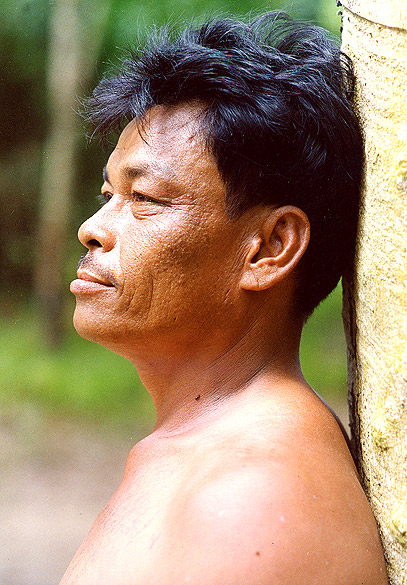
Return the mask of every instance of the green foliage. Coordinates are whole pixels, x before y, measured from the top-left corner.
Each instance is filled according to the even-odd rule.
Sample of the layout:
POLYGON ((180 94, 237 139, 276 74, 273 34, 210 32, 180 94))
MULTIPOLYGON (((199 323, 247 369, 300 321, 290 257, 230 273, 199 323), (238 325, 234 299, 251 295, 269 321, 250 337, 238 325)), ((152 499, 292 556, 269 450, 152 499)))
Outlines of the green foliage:
POLYGON ((315 391, 324 396, 328 400, 346 395, 346 346, 341 316, 342 299, 341 294, 341 286, 339 285, 328 298, 324 300, 311 317, 304 328, 301 345, 301 362, 304 376, 315 391))
POLYGON ((0 377, 3 391, 0 396, 0 400, 5 406, 15 403, 32 403, 53 414, 83 418, 101 423, 107 423, 118 428, 131 426, 135 419, 147 422, 153 420, 153 407, 148 395, 141 383, 133 366, 124 359, 93 343, 88 342, 79 337, 73 329, 61 346, 51 351, 43 341, 41 324, 32 308, 19 309, 12 319, 3 319, 0 325, 0 342, 3 349, 0 355, 0 377))
MULTIPOLYGON (((136 419, 147 424, 153 420, 153 406, 131 363, 96 344, 85 341, 76 334, 72 328, 62 346, 52 351, 43 343, 41 325, 34 309, 27 307, 22 310, 17 302, 14 316, 0 320, 0 342, 2 349, 0 356, 0 377, 3 391, 0 396, 0 401, 3 405, 32 403, 51 414, 75 417, 106 424, 117 429, 133 427, 136 419)), ((317 310, 306 325, 301 348, 302 365, 305 376, 315 390, 329 400, 345 394, 346 380, 346 367, 345 346, 340 315, 341 295, 340 286, 317 310)))

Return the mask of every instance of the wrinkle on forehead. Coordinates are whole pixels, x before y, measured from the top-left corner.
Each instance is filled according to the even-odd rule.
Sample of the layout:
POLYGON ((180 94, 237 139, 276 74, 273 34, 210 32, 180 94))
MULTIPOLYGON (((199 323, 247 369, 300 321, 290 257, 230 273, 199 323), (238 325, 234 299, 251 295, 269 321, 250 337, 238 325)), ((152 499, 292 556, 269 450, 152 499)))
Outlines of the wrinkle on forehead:
POLYGON ((175 105, 169 105, 165 106, 161 105, 155 106, 148 110, 143 119, 136 122, 141 132, 148 135, 150 129, 154 127, 154 132, 159 134, 160 132, 158 125, 166 129, 172 128, 177 133, 183 134, 188 133, 191 139, 202 139, 202 125, 201 127, 202 118, 205 112, 205 105, 199 102, 191 102, 175 105))
POLYGON ((116 147, 109 162, 109 171, 112 164, 122 177, 136 178, 149 175, 160 180, 177 181, 178 176, 187 185, 195 179, 211 188, 218 187, 223 189, 224 185, 219 172, 215 158, 208 149, 203 134, 199 120, 203 113, 203 106, 196 104, 185 104, 176 106, 156 106, 150 109, 142 121, 134 119, 126 127, 120 136, 116 147))
POLYGON ((204 145, 205 143, 202 130, 201 121, 204 114, 204 105, 199 103, 187 103, 174 106, 164 106, 160 105, 151 107, 142 119, 133 119, 124 129, 120 137, 119 142, 126 139, 128 134, 132 135, 135 130, 145 145, 152 147, 151 141, 162 143, 167 143, 170 137, 181 136, 188 142, 196 141, 204 145))

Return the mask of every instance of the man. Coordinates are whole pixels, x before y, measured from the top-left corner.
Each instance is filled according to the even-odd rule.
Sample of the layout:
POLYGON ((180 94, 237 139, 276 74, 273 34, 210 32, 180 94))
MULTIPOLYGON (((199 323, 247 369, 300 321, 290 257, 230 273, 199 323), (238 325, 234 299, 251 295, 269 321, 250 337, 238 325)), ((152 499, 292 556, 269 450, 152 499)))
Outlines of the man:
POLYGON ((362 490, 345 439, 334 417, 303 379, 298 356, 302 325, 315 306, 331 291, 352 262, 363 153, 362 136, 346 95, 352 91, 349 65, 322 30, 294 22, 282 14, 272 13, 245 24, 230 19, 216 20, 171 40, 162 32, 150 46, 126 61, 118 75, 100 82, 88 104, 89 119, 103 136, 125 126, 105 168, 102 195, 105 205, 80 227, 79 239, 89 249, 70 288, 77 298, 74 322, 78 333, 132 360, 155 403, 158 418, 153 432, 130 451, 122 484, 98 518, 64 576, 62 585, 369 585, 388 583, 377 527, 362 490))

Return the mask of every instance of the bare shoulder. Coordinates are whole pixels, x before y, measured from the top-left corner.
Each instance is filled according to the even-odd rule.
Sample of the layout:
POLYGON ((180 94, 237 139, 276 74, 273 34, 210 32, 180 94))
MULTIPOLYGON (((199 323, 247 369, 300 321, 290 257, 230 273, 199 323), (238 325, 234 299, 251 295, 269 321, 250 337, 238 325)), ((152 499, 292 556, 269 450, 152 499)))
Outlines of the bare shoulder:
POLYGON ((204 462, 182 493, 173 509, 169 546, 173 567, 181 567, 181 574, 173 576, 181 582, 203 585, 245 585, 249 584, 310 585, 385 585, 387 580, 381 547, 374 519, 360 485, 345 443, 331 415, 322 407, 320 414, 320 428, 311 426, 294 418, 287 427, 278 429, 279 444, 273 430, 268 435, 260 427, 254 430, 255 441, 234 437, 223 452, 214 448, 210 464, 204 462))

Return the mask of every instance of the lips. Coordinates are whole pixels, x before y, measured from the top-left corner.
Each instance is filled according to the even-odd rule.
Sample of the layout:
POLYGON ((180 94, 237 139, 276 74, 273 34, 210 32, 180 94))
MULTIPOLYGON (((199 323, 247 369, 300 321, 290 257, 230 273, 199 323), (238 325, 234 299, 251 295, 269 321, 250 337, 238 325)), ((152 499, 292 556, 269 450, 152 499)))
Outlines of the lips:
POLYGON ((78 279, 88 282, 95 283, 105 286, 110 287, 114 286, 113 285, 113 284, 103 277, 98 276, 94 274, 82 269, 78 269, 77 273, 78 279))
POLYGON ((73 281, 70 286, 70 289, 73 294, 78 295, 89 294, 101 292, 107 292, 115 288, 113 284, 103 275, 88 271, 81 268, 77 271, 78 278, 73 281))

